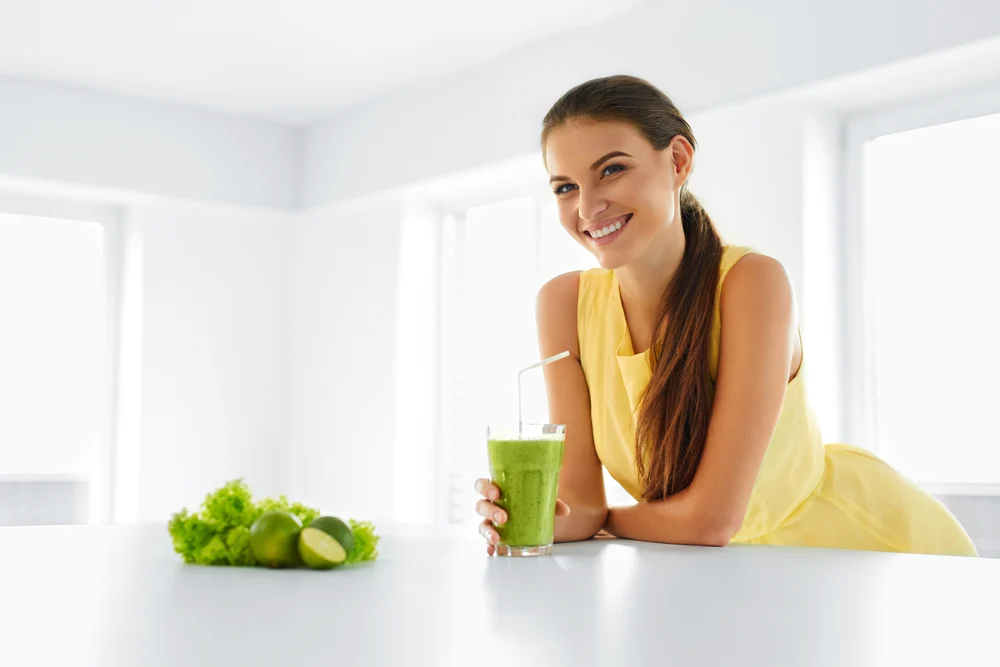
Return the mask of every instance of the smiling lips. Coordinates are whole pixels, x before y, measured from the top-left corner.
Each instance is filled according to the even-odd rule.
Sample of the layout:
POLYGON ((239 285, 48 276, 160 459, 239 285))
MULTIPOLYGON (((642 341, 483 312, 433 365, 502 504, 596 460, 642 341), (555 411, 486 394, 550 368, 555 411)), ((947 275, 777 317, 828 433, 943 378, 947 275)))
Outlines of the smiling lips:
POLYGON ((594 244, 600 246, 608 244, 618 237, 632 217, 632 213, 603 222, 603 226, 585 230, 584 234, 589 237, 594 244))

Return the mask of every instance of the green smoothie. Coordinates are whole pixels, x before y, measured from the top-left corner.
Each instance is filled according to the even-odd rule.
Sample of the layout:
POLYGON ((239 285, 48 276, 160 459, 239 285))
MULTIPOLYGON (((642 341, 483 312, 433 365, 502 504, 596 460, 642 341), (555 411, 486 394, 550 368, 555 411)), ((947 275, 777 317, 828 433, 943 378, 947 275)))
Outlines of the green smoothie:
POLYGON ((551 545, 553 541, 554 519, 558 485, 558 477, 564 450, 564 435, 560 433, 531 439, 488 439, 488 451, 493 481, 500 490, 500 498, 494 503, 506 511, 508 520, 497 528, 502 544, 515 547, 534 547, 551 545))

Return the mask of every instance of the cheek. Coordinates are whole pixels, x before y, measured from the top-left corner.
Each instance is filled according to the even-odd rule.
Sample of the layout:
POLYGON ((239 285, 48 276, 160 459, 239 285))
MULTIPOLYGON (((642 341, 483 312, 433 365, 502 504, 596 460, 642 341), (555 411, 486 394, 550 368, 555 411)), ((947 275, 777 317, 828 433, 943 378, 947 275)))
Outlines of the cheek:
POLYGON ((674 200, 673 191, 669 184, 662 178, 649 177, 636 182, 634 192, 634 207, 643 214, 643 218, 650 222, 657 221, 663 225, 674 218, 674 200))
POLYGON ((668 193, 662 196, 658 195, 647 198, 645 205, 648 220, 655 221, 660 225, 665 225, 674 219, 674 209, 672 196, 668 193))

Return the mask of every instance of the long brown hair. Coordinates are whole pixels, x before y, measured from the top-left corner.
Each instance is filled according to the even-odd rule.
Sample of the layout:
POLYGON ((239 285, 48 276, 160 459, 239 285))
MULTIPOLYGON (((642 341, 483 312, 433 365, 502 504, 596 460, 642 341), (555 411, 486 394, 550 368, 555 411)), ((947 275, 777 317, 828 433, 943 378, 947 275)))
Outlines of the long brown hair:
MULTIPOLYGON (((665 498, 687 488, 692 482, 705 445, 714 391, 709 362, 713 316, 723 245, 720 237, 704 208, 685 186, 680 193, 680 211, 686 246, 680 266, 663 293, 650 350, 652 376, 638 408, 635 459, 644 500, 665 498)), ((599 121, 618 120, 632 123, 656 150, 664 150, 678 134, 696 147, 692 130, 675 105, 664 93, 643 79, 620 75, 590 80, 569 90, 552 107, 543 120, 542 145, 553 130, 573 119, 599 121)))

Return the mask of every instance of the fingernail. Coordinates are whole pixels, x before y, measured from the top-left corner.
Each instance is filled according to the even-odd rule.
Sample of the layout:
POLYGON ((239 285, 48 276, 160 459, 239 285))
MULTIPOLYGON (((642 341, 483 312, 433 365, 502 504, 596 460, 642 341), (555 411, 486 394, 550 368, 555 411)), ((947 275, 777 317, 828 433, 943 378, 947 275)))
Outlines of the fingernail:
POLYGON ((501 512, 496 512, 494 515, 494 522, 500 524, 504 523, 505 522, 505 518, 503 513, 501 512))

